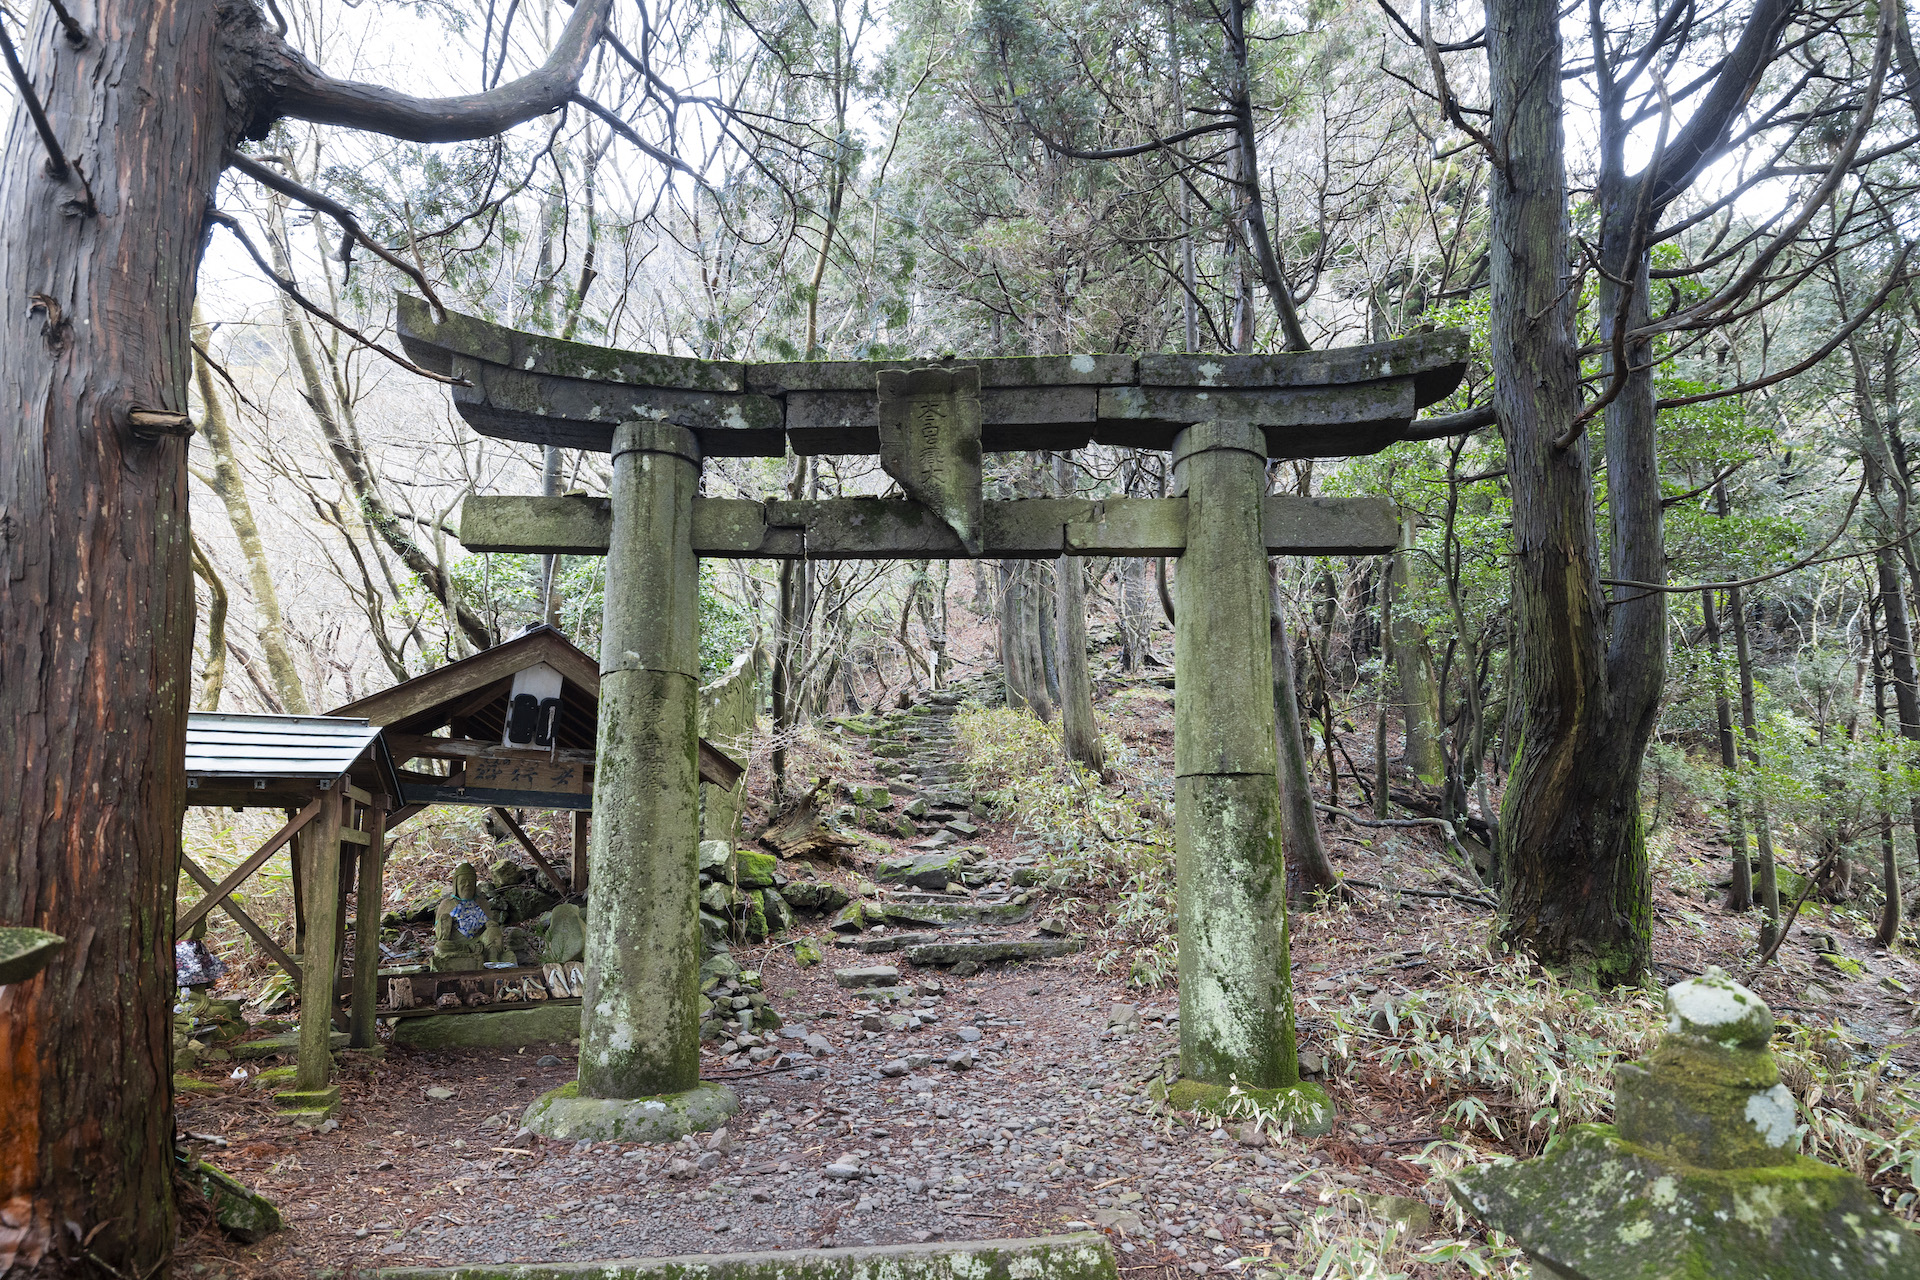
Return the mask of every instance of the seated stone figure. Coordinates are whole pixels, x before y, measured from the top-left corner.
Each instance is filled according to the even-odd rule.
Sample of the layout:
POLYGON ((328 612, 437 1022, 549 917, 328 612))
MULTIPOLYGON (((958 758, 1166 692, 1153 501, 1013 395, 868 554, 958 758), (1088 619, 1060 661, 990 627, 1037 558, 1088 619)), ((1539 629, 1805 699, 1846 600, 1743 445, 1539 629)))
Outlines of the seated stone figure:
POLYGON ((462 862, 455 870, 452 892, 443 896, 435 911, 435 942, 431 967, 436 971, 455 971, 479 969, 486 963, 512 962, 513 958, 500 924, 478 891, 476 871, 470 863, 462 862))
POLYGON ((581 960, 584 952, 585 926, 584 914, 579 907, 565 902, 552 907, 541 954, 544 963, 564 963, 581 960))

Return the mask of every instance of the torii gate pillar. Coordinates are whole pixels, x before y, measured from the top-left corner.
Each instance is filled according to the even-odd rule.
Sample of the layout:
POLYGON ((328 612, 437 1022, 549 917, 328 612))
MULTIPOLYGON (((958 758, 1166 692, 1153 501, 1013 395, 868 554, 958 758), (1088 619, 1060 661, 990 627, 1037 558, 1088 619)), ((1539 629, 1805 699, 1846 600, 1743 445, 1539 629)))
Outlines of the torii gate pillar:
POLYGON ((610 537, 601 644, 601 678, 582 1027, 577 1081, 539 1099, 527 1112, 526 1126, 552 1138, 655 1143, 718 1126, 739 1107, 727 1086, 699 1081, 698 770, 697 693, 699 678, 698 565, 693 546, 693 512, 702 454, 691 430, 660 422, 624 422, 613 433, 610 537))
POLYGON ((1173 443, 1174 485, 1188 497, 1187 545, 1179 566, 1176 618, 1175 784, 1182 1076, 1171 1099, 1181 1107, 1217 1103, 1236 1084, 1304 1131, 1325 1130, 1332 1112, 1323 1092, 1300 1083, 1296 1057, 1271 662, 1267 552, 1261 526, 1267 452, 1261 431, 1243 423, 1203 422, 1181 431, 1173 443))

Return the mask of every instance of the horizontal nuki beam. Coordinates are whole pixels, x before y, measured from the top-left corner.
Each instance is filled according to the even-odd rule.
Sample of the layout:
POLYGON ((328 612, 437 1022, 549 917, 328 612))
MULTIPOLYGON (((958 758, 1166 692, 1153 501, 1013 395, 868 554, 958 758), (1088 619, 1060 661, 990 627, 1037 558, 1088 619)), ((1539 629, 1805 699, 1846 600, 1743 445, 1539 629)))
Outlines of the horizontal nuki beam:
MULTIPOLYGON (((897 559, 968 558, 958 538, 947 526, 911 499, 867 498, 761 502, 702 497, 694 502, 692 536, 696 555, 715 558, 820 559, 897 559)), ((984 502, 982 559, 1050 559, 1062 556, 1179 556, 1186 546, 1187 498, 1027 499, 984 502)), ((607 553, 611 523, 610 502, 602 497, 468 497, 461 510, 460 541, 471 551, 600 555, 607 553)), ((1376 554, 1391 550, 1399 539, 1393 506, 1382 498, 1313 498, 1277 495, 1265 499, 1263 518, 1266 547, 1270 554, 1376 554)))
POLYGON ((931 360, 752 363, 710 361, 605 348, 517 331, 453 312, 436 322, 424 301, 401 296, 399 333, 410 355, 425 367, 457 379, 453 402, 470 426, 490 437, 607 452, 616 423, 635 419, 665 421, 693 430, 707 456, 854 455, 878 452, 877 373, 943 363, 980 369, 982 446, 986 452, 1077 449, 1092 444, 1167 450, 1184 426, 1213 419, 1246 422, 1261 428, 1271 457, 1327 457, 1371 454, 1404 437, 1419 410, 1449 395, 1465 375, 1467 335, 1449 330, 1353 348, 1268 355, 1080 355, 931 360))

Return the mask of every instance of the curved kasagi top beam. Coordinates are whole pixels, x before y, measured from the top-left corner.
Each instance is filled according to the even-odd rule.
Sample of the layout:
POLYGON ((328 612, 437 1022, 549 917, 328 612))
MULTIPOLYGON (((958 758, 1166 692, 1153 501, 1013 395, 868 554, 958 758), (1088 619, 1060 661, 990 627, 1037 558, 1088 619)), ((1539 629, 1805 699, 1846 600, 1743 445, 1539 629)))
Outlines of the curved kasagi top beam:
MULTIPOLYGON (((765 362, 711 361, 601 347, 519 331, 455 312, 436 322, 424 301, 401 295, 398 330, 409 355, 426 368, 467 381, 454 389, 456 407, 475 430, 490 437, 607 451, 615 423, 636 418, 668 421, 694 431, 709 457, 878 453, 877 373, 952 363, 940 360, 765 362)), ((1405 438, 1419 409, 1445 398, 1465 377, 1468 339, 1461 331, 1439 331, 1366 346, 1266 355, 1084 355, 966 358, 981 370, 982 448, 988 452, 1073 449, 1093 443, 1167 450, 1182 427, 1202 420, 1243 420, 1262 428, 1271 457, 1362 456, 1405 438)))

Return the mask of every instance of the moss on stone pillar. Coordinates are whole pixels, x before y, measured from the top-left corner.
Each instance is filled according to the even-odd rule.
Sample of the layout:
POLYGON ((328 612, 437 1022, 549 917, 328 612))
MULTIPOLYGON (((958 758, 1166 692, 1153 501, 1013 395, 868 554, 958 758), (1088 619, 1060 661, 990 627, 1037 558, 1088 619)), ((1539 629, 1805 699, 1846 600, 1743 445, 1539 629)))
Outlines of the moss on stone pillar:
POLYGON ((1297 1084, 1273 713, 1266 552, 1261 526, 1265 484, 1265 438, 1244 423, 1201 423, 1186 430, 1174 441, 1175 480, 1188 498, 1187 546, 1178 571, 1175 732, 1182 1069, 1193 1081, 1266 1090, 1297 1084))
POLYGON ((613 524, 605 588, 596 780, 593 810, 579 1092, 588 1097, 627 1099, 688 1090, 698 1084, 698 797, 697 793, 698 569, 692 546, 692 507, 699 480, 699 450, 691 431, 659 423, 622 423, 614 434, 613 524))

